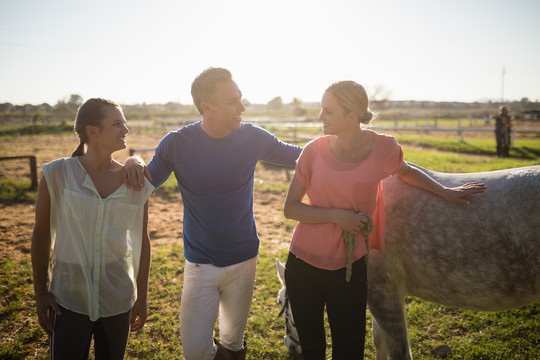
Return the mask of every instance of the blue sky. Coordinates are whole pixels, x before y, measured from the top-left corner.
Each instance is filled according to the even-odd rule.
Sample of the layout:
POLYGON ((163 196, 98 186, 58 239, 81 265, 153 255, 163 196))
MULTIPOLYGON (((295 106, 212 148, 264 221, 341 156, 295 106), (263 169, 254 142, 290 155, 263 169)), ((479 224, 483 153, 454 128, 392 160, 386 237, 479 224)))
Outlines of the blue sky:
POLYGON ((461 0, 447 1, 425 0, 338 0, 324 1, 302 0, 197 0, 185 1, 159 0, 151 1, 1 0, 0 8, 0 101, 18 104, 47 102, 51 104, 77 93, 85 99, 98 96, 112 99, 124 104, 177 102, 191 104, 190 85, 195 76, 208 66, 222 66, 231 70, 246 99, 252 102, 265 103, 279 95, 287 103, 295 97, 303 101, 319 101, 323 91, 333 81, 351 79, 363 84, 370 93, 396 100, 468 101, 529 99, 540 101, 540 0, 461 0))

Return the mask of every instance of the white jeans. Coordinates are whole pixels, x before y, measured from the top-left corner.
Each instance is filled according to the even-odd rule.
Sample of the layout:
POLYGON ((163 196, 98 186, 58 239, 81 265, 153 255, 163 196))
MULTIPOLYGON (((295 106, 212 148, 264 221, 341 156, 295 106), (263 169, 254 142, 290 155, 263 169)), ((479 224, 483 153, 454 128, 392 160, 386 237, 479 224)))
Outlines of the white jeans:
POLYGON ((226 348, 234 351, 241 350, 243 346, 243 337, 248 317, 253 294, 256 269, 257 256, 244 262, 225 267, 218 267, 208 264, 195 264, 186 260, 184 271, 184 282, 180 310, 180 331, 184 357, 188 360, 209 360, 214 359, 216 348, 213 341, 214 334, 213 330, 219 313, 219 327, 220 341, 226 348))

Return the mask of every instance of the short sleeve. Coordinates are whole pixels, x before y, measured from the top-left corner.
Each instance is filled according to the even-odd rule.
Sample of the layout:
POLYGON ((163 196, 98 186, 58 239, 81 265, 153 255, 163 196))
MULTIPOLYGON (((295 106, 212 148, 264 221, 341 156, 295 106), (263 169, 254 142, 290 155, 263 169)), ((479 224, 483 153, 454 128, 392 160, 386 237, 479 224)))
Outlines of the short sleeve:
POLYGON ((312 172, 314 149, 316 145, 313 141, 307 144, 303 149, 297 161, 296 168, 296 173, 295 175, 300 184, 306 188, 309 186, 310 181, 312 172))
POLYGON ((383 144, 384 148, 383 152, 384 156, 382 163, 384 171, 387 175, 392 175, 396 173, 399 169, 403 161, 403 151, 400 145, 394 137, 390 136, 385 136, 383 141, 384 145, 383 144))
POLYGON ((50 197, 53 198, 56 196, 56 192, 55 188, 61 189, 65 184, 65 179, 61 176, 58 175, 61 173, 65 173, 65 165, 68 158, 61 158, 48 163, 43 165, 43 175, 46 181, 50 197))
POLYGON ((55 195, 54 194, 54 189, 52 185, 53 182, 51 178, 51 169, 54 165, 52 163, 48 163, 43 165, 43 175, 46 181, 47 186, 49 193, 49 195, 52 199, 55 195))

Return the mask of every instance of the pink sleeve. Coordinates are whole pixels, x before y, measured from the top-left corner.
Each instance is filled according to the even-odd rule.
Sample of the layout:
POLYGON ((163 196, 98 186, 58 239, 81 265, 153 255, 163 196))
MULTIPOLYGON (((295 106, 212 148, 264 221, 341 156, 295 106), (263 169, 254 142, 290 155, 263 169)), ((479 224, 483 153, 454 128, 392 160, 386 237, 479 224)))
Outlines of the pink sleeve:
POLYGON ((383 164, 384 171, 389 175, 395 174, 399 169, 403 161, 403 151, 400 145, 395 138, 389 137, 385 144, 387 147, 385 152, 387 155, 383 164))
POLYGON ((310 182, 313 157, 311 156, 312 152, 311 150, 312 146, 308 143, 304 148, 301 153, 297 161, 296 168, 296 177, 300 184, 306 188, 307 188, 310 182))

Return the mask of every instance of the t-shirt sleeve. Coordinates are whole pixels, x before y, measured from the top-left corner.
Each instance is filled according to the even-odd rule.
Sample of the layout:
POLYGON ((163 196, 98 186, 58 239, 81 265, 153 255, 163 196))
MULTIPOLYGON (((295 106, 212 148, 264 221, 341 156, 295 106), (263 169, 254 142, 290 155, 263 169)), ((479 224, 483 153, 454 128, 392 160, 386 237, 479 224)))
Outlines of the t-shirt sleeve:
POLYGON ((313 162, 314 158, 313 157, 315 144, 312 141, 305 146, 300 155, 297 161, 296 167, 296 171, 295 175, 300 184, 306 188, 308 187, 310 182, 312 171, 313 162))
POLYGON ((402 148, 395 138, 391 136, 386 136, 384 142, 385 152, 384 150, 385 158, 383 164, 384 172, 388 175, 394 175, 399 169, 403 161, 403 152, 402 148))

